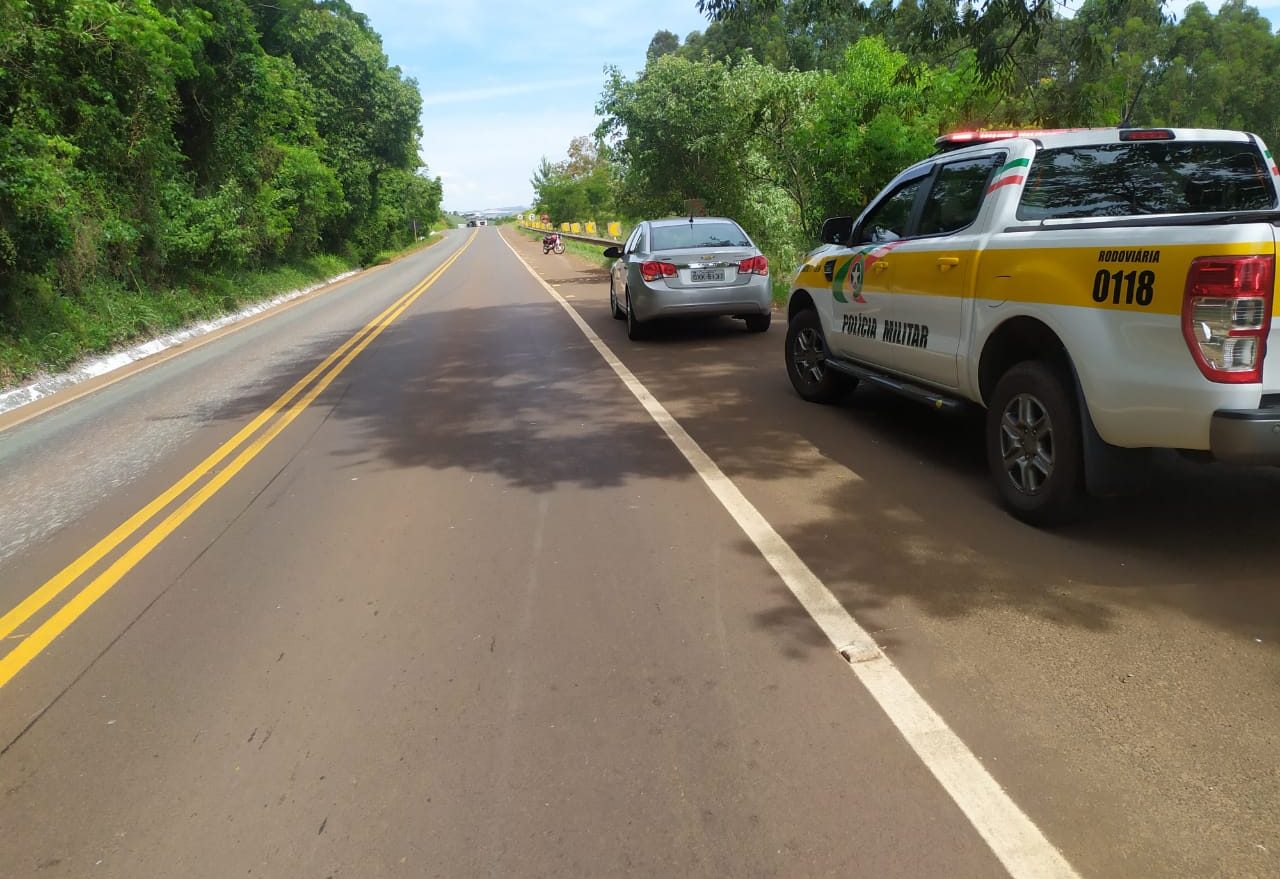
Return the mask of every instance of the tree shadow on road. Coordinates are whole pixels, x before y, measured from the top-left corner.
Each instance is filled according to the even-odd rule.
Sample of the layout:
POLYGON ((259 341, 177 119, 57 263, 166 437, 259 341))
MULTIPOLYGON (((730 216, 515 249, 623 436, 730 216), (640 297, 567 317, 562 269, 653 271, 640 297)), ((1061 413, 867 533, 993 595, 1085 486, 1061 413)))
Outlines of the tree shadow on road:
MULTIPOLYGON (((617 486, 633 478, 692 479, 693 471, 554 301, 505 307, 467 308, 406 316, 389 328, 322 396, 319 403, 335 406, 330 417, 354 424, 360 442, 345 451, 354 459, 374 458, 387 467, 454 468, 497 475, 516 487, 547 492, 568 484, 589 487, 617 486)), ((234 405, 217 411, 216 419, 241 419, 271 404, 280 387, 248 389, 234 405)), ((781 453, 759 462, 757 477, 781 480, 805 471, 805 459, 781 453)), ((343 342, 342 336, 323 336, 281 358, 290 362, 314 363, 343 342)), ((729 424, 735 416, 720 410, 709 394, 700 420, 729 424)), ((726 380, 735 367, 726 363, 717 369, 726 380)), ((774 444, 783 445, 781 429, 774 444)))
MULTIPOLYGON (((727 320, 673 324, 642 345, 631 345, 608 322, 607 305, 583 301, 574 305, 730 476, 750 484, 775 461, 792 490, 809 492, 808 515, 771 514, 773 524, 854 613, 874 627, 884 608, 906 600, 938 619, 954 619, 986 610, 1012 611, 1063 627, 1100 632, 1113 628, 1120 612, 1176 611, 1251 639, 1280 640, 1280 588, 1268 550, 1280 529, 1280 470, 1193 463, 1167 452, 1158 455, 1150 490, 1134 496, 1096 501, 1082 522, 1049 532, 1018 523, 999 508, 986 472, 982 414, 942 415, 886 392, 861 388, 836 407, 809 406, 795 396, 784 373, 781 331, 742 339, 741 323, 727 320)), ((787 596, 777 615, 759 620, 765 627, 790 628, 807 644, 813 627, 787 596)))
MULTIPOLYGON (((718 319, 664 325, 644 344, 629 343, 597 286, 568 289, 583 296, 574 306, 731 478, 738 482, 807 563, 871 629, 904 601, 941 620, 992 610, 1009 611, 1081 631, 1106 631, 1121 611, 1173 610, 1240 634, 1280 637, 1280 596, 1268 550, 1280 527, 1280 471, 1161 462, 1151 491, 1138 497, 1101 502, 1083 524, 1053 532, 1030 529, 999 511, 986 480, 980 418, 941 416, 882 392, 860 390, 838 407, 803 404, 790 389, 782 364, 782 333, 749 334, 738 320, 718 319), (799 493, 803 501, 774 504, 764 484, 781 484, 780 498, 799 493)), ((459 308, 407 315, 387 330, 320 399, 359 437, 343 455, 389 468, 457 469, 488 474, 530 491, 619 486, 636 479, 692 480, 695 474, 556 303, 549 301, 503 306, 459 308)), ((762 614, 758 624, 793 638, 805 650, 830 648, 787 593, 775 613, 762 614)), ((262 410, 305 366, 288 366, 278 386, 247 389, 237 404, 212 417, 240 419, 262 410)), ((346 339, 337 335, 310 339, 281 362, 313 365, 346 339)))

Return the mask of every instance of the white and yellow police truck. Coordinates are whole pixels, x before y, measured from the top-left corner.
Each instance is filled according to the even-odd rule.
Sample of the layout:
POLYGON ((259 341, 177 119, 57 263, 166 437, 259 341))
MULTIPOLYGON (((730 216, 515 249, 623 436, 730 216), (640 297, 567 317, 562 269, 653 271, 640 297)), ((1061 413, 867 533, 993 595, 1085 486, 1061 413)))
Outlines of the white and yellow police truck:
POLYGON ((823 228, 823 243, 795 274, 788 306, 786 365, 795 390, 809 402, 834 402, 860 380, 890 389, 942 410, 977 405, 986 409, 985 442, 990 473, 1005 507, 1025 521, 1046 526, 1080 514, 1086 496, 1118 493, 1141 484, 1153 449, 1187 450, 1227 462, 1280 465, 1280 353, 1268 360, 1268 347, 1280 347, 1275 286, 1280 173, 1269 149, 1252 133, 1197 129, 1095 129, 1056 131, 961 132, 938 139, 939 153, 901 172, 858 217, 829 219, 823 228))

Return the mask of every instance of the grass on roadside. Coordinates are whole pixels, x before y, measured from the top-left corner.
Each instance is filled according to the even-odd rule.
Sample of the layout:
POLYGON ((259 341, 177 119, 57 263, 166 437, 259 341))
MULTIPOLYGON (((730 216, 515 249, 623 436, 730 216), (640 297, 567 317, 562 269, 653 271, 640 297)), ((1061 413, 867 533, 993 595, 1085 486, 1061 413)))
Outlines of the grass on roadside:
MULTIPOLYGON (((603 256, 604 245, 595 245, 566 238, 561 238, 566 247, 566 252, 582 257, 601 267, 606 268, 610 267, 614 261, 603 256)), ((516 229, 523 235, 533 240, 541 242, 544 232, 525 229, 517 226, 516 229)))
POLYGON ((73 296, 59 293, 44 279, 22 278, 23 290, 8 299, 9 307, 0 318, 0 388, 16 384, 43 370, 57 370, 86 356, 101 353, 196 322, 231 312, 248 304, 317 283, 354 267, 350 261, 333 255, 319 255, 292 264, 259 271, 245 271, 226 275, 202 274, 172 288, 154 289, 108 281, 95 281, 73 296))
MULTIPOLYGON (((250 304, 311 285, 360 266, 348 258, 321 254, 284 266, 228 274, 198 273, 182 284, 158 289, 101 280, 92 282, 74 296, 57 293, 47 281, 37 278, 19 278, 22 289, 9 298, 10 307, 0 314, 0 389, 16 385, 40 372, 60 370, 85 357, 100 354, 198 322, 230 313, 250 304)), ((378 252, 366 265, 381 265, 434 245, 445 236, 431 234, 401 250, 378 252)), ((432 233, 452 227, 439 225, 432 233)))
POLYGON ((383 265, 405 256, 432 246, 442 240, 444 236, 438 233, 452 227, 442 225, 434 229, 420 240, 404 248, 397 250, 380 251, 373 256, 366 265, 370 266, 383 265))

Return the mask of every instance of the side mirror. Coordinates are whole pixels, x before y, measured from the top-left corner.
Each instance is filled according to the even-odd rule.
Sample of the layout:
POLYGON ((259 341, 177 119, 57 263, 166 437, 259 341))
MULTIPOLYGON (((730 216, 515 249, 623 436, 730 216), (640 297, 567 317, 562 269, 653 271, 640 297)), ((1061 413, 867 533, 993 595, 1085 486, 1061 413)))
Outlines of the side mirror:
POLYGON ((820 240, 822 244, 832 244, 843 245, 848 243, 853 231, 854 217, 845 216, 825 219, 820 234, 820 240))
POLYGON ((622 252, 620 246, 610 246, 603 251, 603 255, 607 258, 614 259, 618 259, 622 257, 622 252))

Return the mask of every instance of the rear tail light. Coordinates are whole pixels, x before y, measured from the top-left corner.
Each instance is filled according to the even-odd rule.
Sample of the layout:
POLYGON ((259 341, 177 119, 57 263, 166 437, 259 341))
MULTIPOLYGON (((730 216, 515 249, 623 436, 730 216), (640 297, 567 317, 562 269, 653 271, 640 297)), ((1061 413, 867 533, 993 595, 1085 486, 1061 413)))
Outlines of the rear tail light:
POLYGON ((648 261, 641 264, 641 274, 643 279, 647 282, 652 282, 665 277, 675 277, 677 274, 677 269, 675 265, 670 263, 653 261, 648 261))
POLYGON ((1271 255, 1202 257, 1193 261, 1188 273, 1182 315, 1184 337, 1198 366, 1205 377, 1214 382, 1247 384, 1260 382, 1270 326, 1275 272, 1275 257, 1271 255))
POLYGON ((758 255, 744 260, 738 265, 738 274, 754 274, 764 276, 768 276, 768 262, 766 257, 762 255, 758 255))
POLYGON ((1122 129, 1119 133, 1119 139, 1123 142, 1166 140, 1175 140, 1175 133, 1169 129, 1122 129))

